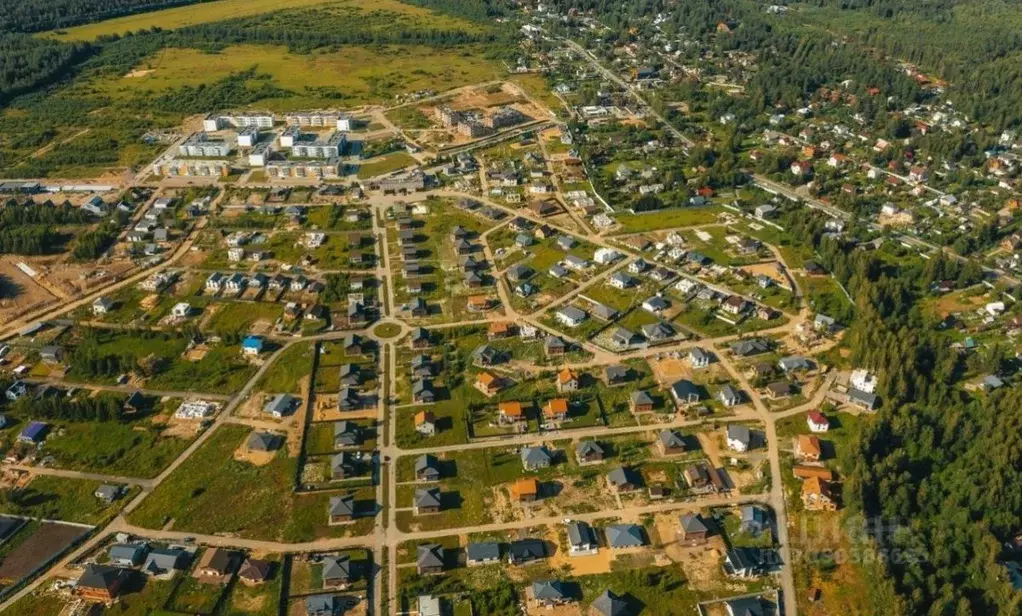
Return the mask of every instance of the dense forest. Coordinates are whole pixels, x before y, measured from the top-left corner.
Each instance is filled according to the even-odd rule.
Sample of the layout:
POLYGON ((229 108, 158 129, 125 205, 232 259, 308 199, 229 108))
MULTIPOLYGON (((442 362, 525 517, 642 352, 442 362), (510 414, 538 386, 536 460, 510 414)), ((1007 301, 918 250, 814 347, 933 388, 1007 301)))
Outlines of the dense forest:
POLYGON ((912 558, 893 559, 886 563, 907 606, 891 612, 916 615, 951 616, 1021 613, 1022 597, 1012 591, 996 561, 1003 542, 1022 529, 1022 425, 1022 391, 1008 390, 974 399, 955 385, 967 369, 999 373, 1014 369, 1014 358, 996 346, 968 356, 961 354, 918 306, 935 281, 952 280, 963 288, 981 281, 983 272, 973 263, 938 257, 925 262, 909 258, 894 261, 855 247, 855 243, 824 236, 821 219, 793 213, 784 222, 791 235, 819 253, 822 262, 856 299, 857 314, 847 336, 854 364, 867 367, 879 375, 878 393, 885 402, 875 421, 867 423, 847 461, 854 469, 844 485, 843 498, 851 510, 898 526, 902 530, 877 538, 878 546, 912 558))
POLYGON ((99 21, 125 15, 140 13, 171 7, 192 4, 206 0, 30 0, 0 0, 0 30, 14 32, 35 32, 67 27, 84 23, 99 21))

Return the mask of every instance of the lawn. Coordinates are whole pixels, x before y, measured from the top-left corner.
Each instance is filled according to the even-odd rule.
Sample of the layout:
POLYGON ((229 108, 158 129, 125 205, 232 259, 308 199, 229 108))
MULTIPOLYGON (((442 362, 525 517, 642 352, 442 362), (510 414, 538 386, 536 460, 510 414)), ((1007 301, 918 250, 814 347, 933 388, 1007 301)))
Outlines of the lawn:
POLYGON ((227 604, 223 612, 224 616, 277 616, 279 612, 278 600, 281 592, 282 584, 282 574, 280 557, 276 555, 269 555, 262 558, 275 563, 271 580, 258 586, 250 587, 244 584, 235 584, 228 599, 227 604))
POLYGON ((315 345, 311 343, 297 343, 285 350, 274 362, 260 381, 257 388, 264 392, 296 394, 300 392, 300 381, 311 373, 312 361, 315 345))
POLYGON ((285 10, 319 6, 329 4, 333 10, 348 10, 363 13, 380 13, 385 12, 395 14, 397 20, 414 23, 423 26, 437 26, 449 24, 451 29, 477 30, 478 26, 465 21, 438 14, 393 0, 374 0, 367 2, 360 0, 219 0, 211 2, 203 2, 200 8, 194 5, 177 7, 116 18, 52 32, 46 34, 67 41, 90 41, 102 36, 115 34, 121 35, 134 31, 157 27, 167 31, 188 26, 285 10))
POLYGON ((621 233, 633 233, 684 227, 714 223, 717 215, 724 210, 719 207, 712 206, 697 208, 693 207, 665 210, 641 214, 620 213, 614 217, 621 226, 616 232, 621 233))
POLYGON ((268 321, 272 323, 279 319, 283 313, 283 306, 272 303, 268 304, 245 302, 221 302, 217 304, 218 309, 208 322, 208 329, 218 333, 236 333, 245 334, 249 333, 252 325, 258 321, 268 321))
POLYGON ((281 111, 336 106, 336 100, 322 93, 326 89, 343 91, 345 105, 388 102, 396 95, 426 89, 444 90, 497 78, 502 74, 502 68, 483 56, 482 49, 468 46, 457 50, 441 50, 415 46, 345 47, 343 51, 319 50, 306 54, 291 53, 285 47, 265 45, 235 45, 213 54, 194 49, 168 48, 147 59, 136 67, 135 71, 153 71, 140 76, 115 76, 98 80, 95 84, 99 91, 116 99, 128 99, 145 92, 164 93, 178 87, 207 85, 255 66, 260 74, 271 75, 273 84, 297 95, 260 101, 259 106, 274 111, 281 111), (202 65, 203 71, 193 70, 202 65))
POLYGON ((174 518, 174 529, 206 534, 233 533, 242 537, 299 542, 326 536, 339 536, 355 531, 351 526, 326 527, 326 514, 329 495, 297 496, 292 492, 297 462, 281 450, 271 462, 261 467, 233 459, 233 453, 249 435, 250 428, 232 425, 222 427, 194 454, 151 494, 130 516, 132 523, 151 528, 162 528, 165 519, 174 518))
POLYGON ((51 476, 37 476, 21 493, 21 498, 13 502, 9 500, 0 505, 0 512, 77 523, 97 525, 102 524, 114 515, 127 498, 108 505, 95 497, 94 492, 99 487, 100 482, 51 476))
POLYGON ((396 152, 372 160, 361 165, 358 172, 358 179, 366 179, 384 175, 417 164, 416 159, 404 152, 396 152))

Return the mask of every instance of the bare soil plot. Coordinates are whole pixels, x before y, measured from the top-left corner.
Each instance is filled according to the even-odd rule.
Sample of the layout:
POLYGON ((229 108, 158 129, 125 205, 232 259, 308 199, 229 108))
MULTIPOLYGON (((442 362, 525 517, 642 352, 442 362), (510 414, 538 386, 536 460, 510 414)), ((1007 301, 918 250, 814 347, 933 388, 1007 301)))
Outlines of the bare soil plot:
POLYGON ((742 268, 748 271, 754 276, 764 275, 770 278, 779 285, 787 287, 789 283, 788 279, 780 272, 778 262, 773 261, 742 266, 742 268))
POLYGON ((77 538, 86 532, 85 527, 56 523, 44 522, 26 539, 5 556, 0 564, 0 583, 8 584, 13 583, 32 573, 35 569, 57 554, 61 552, 77 538))
POLYGON ((273 461, 276 456, 276 452, 265 452, 248 450, 246 443, 242 443, 232 456, 236 460, 247 462, 255 466, 263 466, 273 461))
POLYGON ((692 371, 689 365, 686 361, 679 358, 666 357, 662 359, 650 359, 648 362, 657 381, 663 385, 668 385, 680 379, 691 379, 692 375, 692 371))
POLYGON ((0 323, 6 323, 14 319, 20 314, 33 311, 56 301, 57 297, 29 276, 15 266, 9 259, 0 260, 0 275, 5 280, 4 299, 0 299, 0 323))

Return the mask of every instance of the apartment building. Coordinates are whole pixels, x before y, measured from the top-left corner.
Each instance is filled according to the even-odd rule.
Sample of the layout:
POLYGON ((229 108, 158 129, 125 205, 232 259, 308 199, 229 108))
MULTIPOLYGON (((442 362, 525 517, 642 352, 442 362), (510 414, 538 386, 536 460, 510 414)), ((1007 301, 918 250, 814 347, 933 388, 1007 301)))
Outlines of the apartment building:
POLYGON ((189 160, 171 159, 155 164, 155 170, 158 175, 169 177, 197 177, 226 176, 230 174, 231 166, 228 160, 189 160))
POLYGON ((304 158, 335 159, 339 158, 346 143, 346 134, 339 132, 334 132, 326 136, 320 136, 301 134, 299 138, 294 139, 290 154, 295 157, 304 158))
POLYGON ((260 167, 265 166, 269 157, 272 152, 272 144, 267 142, 256 143, 253 147, 248 156, 249 165, 253 167, 260 167))
POLYGON ((257 126, 247 126, 238 131, 238 147, 253 147, 258 143, 260 135, 260 128, 257 126))
POLYGON ((206 132, 199 132, 191 135, 179 146, 178 151, 180 156, 201 157, 225 157, 229 155, 231 151, 231 146, 225 140, 210 138, 206 132))
POLYGON ((297 127, 331 127, 335 128, 339 131, 348 131, 352 130, 352 119, 350 115, 337 112, 327 111, 311 111, 313 112, 296 113, 286 116, 286 122, 288 126, 297 127))
POLYGON ((272 179, 297 178, 335 178, 340 176, 340 160, 336 157, 321 161, 278 161, 268 162, 265 166, 266 176, 272 179))
POLYGON ((524 116, 515 107, 506 106, 501 108, 489 116, 483 119, 483 124, 488 128, 494 130, 516 125, 524 121, 524 116))

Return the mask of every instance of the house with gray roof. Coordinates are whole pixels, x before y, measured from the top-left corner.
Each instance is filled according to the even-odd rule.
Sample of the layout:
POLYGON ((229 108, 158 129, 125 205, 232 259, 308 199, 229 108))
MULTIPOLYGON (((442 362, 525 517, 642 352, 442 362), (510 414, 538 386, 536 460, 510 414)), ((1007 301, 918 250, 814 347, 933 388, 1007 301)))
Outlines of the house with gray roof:
POLYGON ((335 449, 358 446, 361 441, 361 435, 359 427, 353 421, 343 420, 334 422, 333 427, 333 436, 335 449))
POLYGON ((668 324, 662 321, 657 323, 644 325, 641 327, 642 335, 650 342, 661 342, 669 339, 675 335, 675 330, 668 324))
POLYGON ((786 373, 811 370, 813 366, 809 360, 802 356, 795 355, 786 357, 779 360, 778 365, 781 370, 786 373))
POLYGON ((726 407, 732 407, 741 403, 742 399, 742 392, 730 384, 726 384, 718 391, 717 398, 726 407))
POLYGON ((319 594, 306 597, 305 600, 306 616, 336 616, 340 613, 337 604, 337 597, 329 594, 319 594))
POLYGON ((555 318, 564 325, 571 328, 577 327, 583 323, 587 318, 587 314, 582 310, 573 306, 564 306, 555 313, 555 318))
POLYGON ((471 566, 489 564, 499 562, 501 557, 501 548, 499 543, 493 542, 471 542, 466 546, 467 564, 471 566))
POLYGON ((359 410, 364 406, 362 398, 354 388, 348 387, 342 387, 338 393, 338 406, 340 410, 345 411, 359 410))
POLYGON ((598 550, 598 540, 595 532, 591 526, 587 523, 582 521, 574 521, 567 524, 566 529, 569 546, 569 556, 575 556, 596 554, 598 550))
POLYGON ((585 440, 578 443, 576 450, 576 457, 580 465, 590 464, 599 462, 603 460, 605 456, 605 450, 596 441, 590 440, 585 440))
POLYGON ((143 573, 153 576, 166 576, 173 575, 175 571, 183 570, 187 565, 191 555, 185 550, 178 548, 159 548, 149 552, 141 569, 143 573))
POLYGON ((725 608, 727 612, 727 616, 764 616, 764 611, 762 602, 759 597, 750 597, 745 598, 729 600, 725 602, 725 608))
POLYGON ((703 521, 699 514, 687 513, 680 516, 679 520, 680 524, 682 539, 687 542, 694 543, 700 543, 706 540, 709 533, 709 529, 703 521))
POLYGON ((422 403, 431 403, 435 401, 435 393, 430 379, 422 379, 415 382, 412 387, 412 396, 413 402, 422 403))
POLYGON ((445 552, 443 546, 436 544, 426 544, 418 546, 417 551, 416 565, 419 574, 425 574, 440 573, 443 571, 445 562, 445 552))
POLYGON ((295 410, 300 402, 298 398, 289 394, 278 394, 272 398, 264 405, 263 410, 267 413, 276 418, 282 418, 288 415, 295 410))
POLYGON ((608 589, 596 599, 593 602, 590 607, 590 613, 595 616, 624 616, 630 614, 630 606, 628 601, 614 593, 608 589))
POLYGON ((634 524, 620 524, 608 526, 605 530, 608 546, 612 549, 621 549, 641 547, 646 545, 645 534, 641 526, 634 524))
POLYGON ((547 581, 539 581, 533 582, 532 589, 532 593, 535 601, 542 606, 549 608, 565 604, 573 601, 569 595, 567 586, 561 582, 556 580, 551 580, 547 581))
POLYGON ((676 403, 680 405, 694 404, 699 402, 702 396, 700 390, 692 381, 685 379, 681 379, 670 385, 670 392, 676 403))
POLYGON ((359 466, 350 452, 340 452, 331 457, 331 471, 333 479, 344 479, 356 474, 359 466))
POLYGON ((354 495, 350 495, 335 496, 331 497, 329 503, 329 517, 331 525, 349 521, 354 517, 355 507, 354 495))
POLYGON ((619 492, 626 492, 636 490, 641 484, 641 480, 635 471, 625 467, 618 467, 607 473, 607 481, 609 486, 613 489, 619 492))
POLYGON ((727 446, 734 451, 743 452, 747 451, 751 445, 751 432, 747 425, 729 424, 726 431, 726 436, 727 446))
POLYGON ((418 616, 442 616, 443 613, 440 598, 432 595, 420 595, 418 598, 418 616))
POLYGON ((740 340, 732 344, 730 348, 733 354, 740 357, 747 357, 763 353, 769 352, 770 348, 769 344, 761 338, 755 338, 746 340, 740 340))
POLYGON ((636 390, 631 393, 629 398, 630 408, 632 413, 640 413, 653 411, 654 401, 647 391, 643 390, 636 390))
POLYGON ((871 411, 875 410, 878 404, 878 398, 875 394, 854 388, 850 388, 848 392, 848 397, 850 403, 864 410, 871 411))
POLYGON ((687 445, 682 435, 675 430, 665 429, 658 432, 657 443, 657 447, 662 455, 673 455, 685 453, 688 449, 687 445))
POLYGON ((121 543, 112 545, 108 553, 110 564, 122 567, 134 567, 138 566, 144 562, 149 551, 149 547, 146 543, 126 544, 121 543))
POLYGON ((322 567, 322 585, 324 589, 341 589, 346 588, 353 578, 352 571, 352 563, 349 555, 341 555, 337 556, 330 556, 323 560, 322 567))
POLYGON ((415 515, 430 513, 438 513, 441 509, 442 504, 441 497, 441 493, 439 488, 417 488, 414 493, 413 506, 415 515))
POLYGON ((275 451, 279 446, 282 439, 279 435, 267 432, 258 431, 252 433, 246 441, 246 446, 249 451, 266 452, 275 451))
POLYGON ((438 481, 441 476, 440 464, 436 458, 430 454, 423 454, 416 459, 414 467, 415 475, 417 481, 438 481))
POLYGON ((632 332, 622 327, 616 327, 611 335, 611 340, 614 345, 619 348, 625 348, 635 343, 636 341, 636 335, 632 332))
POLYGON ((527 472, 549 467, 552 461, 552 453, 543 445, 538 447, 524 447, 521 451, 520 455, 523 467, 527 472))

